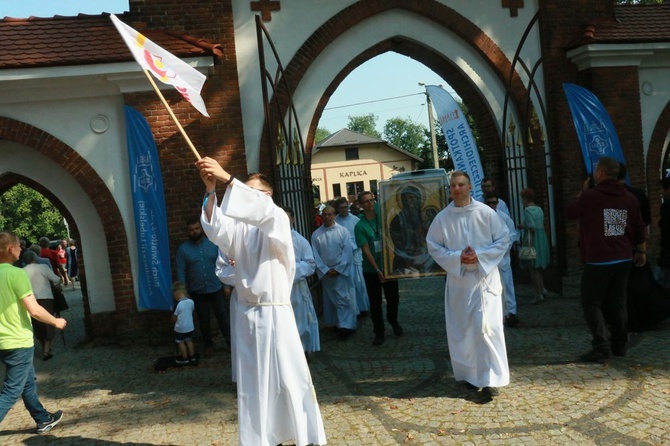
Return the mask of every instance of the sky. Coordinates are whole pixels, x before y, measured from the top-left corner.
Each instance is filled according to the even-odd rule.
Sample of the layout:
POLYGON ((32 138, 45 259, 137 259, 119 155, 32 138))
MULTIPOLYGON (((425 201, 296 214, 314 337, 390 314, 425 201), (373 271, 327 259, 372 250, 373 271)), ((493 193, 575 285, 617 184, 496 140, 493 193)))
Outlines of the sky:
MULTIPOLYGON (((445 89, 453 94, 453 90, 435 73, 424 65, 398 53, 388 52, 372 59, 356 68, 340 85, 331 97, 320 119, 319 126, 333 132, 347 127, 349 116, 365 115, 371 113, 377 116, 377 130, 382 134, 385 121, 398 117, 429 127, 425 91, 418 83, 422 82, 428 85, 444 85, 445 89)), ((96 14, 103 12, 120 14, 128 10, 128 0, 0 0, 0 18, 5 17, 25 18, 30 16, 49 17, 56 15, 73 16, 79 13, 96 14)))

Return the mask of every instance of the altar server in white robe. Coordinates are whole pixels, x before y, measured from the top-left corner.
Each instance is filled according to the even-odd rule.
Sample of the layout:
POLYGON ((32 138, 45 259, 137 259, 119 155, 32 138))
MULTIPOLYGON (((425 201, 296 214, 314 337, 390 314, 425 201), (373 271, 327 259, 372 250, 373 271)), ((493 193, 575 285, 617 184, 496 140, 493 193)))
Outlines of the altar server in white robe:
POLYGON ((510 236, 510 246, 502 260, 498 266, 500 273, 503 286, 503 301, 504 325, 510 327, 514 327, 519 324, 519 320, 517 316, 517 309, 510 253, 512 246, 520 240, 520 234, 510 216, 504 212, 498 210, 499 199, 495 193, 486 193, 484 200, 485 204, 492 208, 505 223, 508 229, 510 236))
POLYGON ((206 157, 196 162, 206 189, 201 220, 203 229, 224 255, 235 261, 234 276, 236 306, 234 323, 235 361, 238 401, 239 444, 243 446, 275 446, 280 443, 293 440, 297 446, 327 444, 320 411, 290 302, 290 292, 295 272, 295 262, 289 220, 285 212, 273 203, 271 185, 265 176, 258 174, 250 175, 245 184, 235 179, 213 159, 206 157), (215 189, 217 180, 227 187, 221 205, 217 207, 215 189))
POLYGON ((470 387, 482 388, 483 392, 493 397, 499 394, 499 387, 509 384, 509 372, 504 335, 501 298, 502 288, 498 267, 510 244, 509 232, 502 219, 488 206, 471 198, 470 194, 471 186, 469 177, 465 172, 455 171, 450 178, 450 193, 453 201, 435 217, 427 233, 427 249, 435 260, 447 273, 445 292, 445 309, 448 344, 454 375, 457 381, 466 381, 470 387))
POLYGON ((291 301, 304 352, 307 353, 312 353, 320 350, 320 340, 318 320, 313 303, 312 296, 307 279, 315 273, 316 265, 312 249, 308 241, 294 229, 295 220, 294 213, 292 209, 285 207, 284 210, 288 215, 292 229, 291 231, 296 263, 296 271, 291 294, 291 301))
POLYGON ((368 313, 370 308, 370 304, 364 279, 362 266, 363 262, 362 249, 357 246, 355 238, 355 226, 361 220, 356 216, 352 215, 349 210, 349 205, 347 197, 340 197, 335 203, 337 214, 335 218, 336 223, 346 228, 351 235, 353 251, 353 266, 352 279, 354 284, 356 296, 356 301, 359 312, 359 317, 365 317, 368 313))
POLYGON ((335 223, 335 209, 331 206, 326 206, 322 212, 323 225, 312 234, 311 242, 315 260, 317 273, 322 282, 323 304, 323 316, 325 325, 333 325, 337 327, 341 339, 346 339, 357 327, 358 308, 356 303, 355 292, 352 278, 353 266, 353 252, 350 235, 347 229, 335 223))
MULTIPOLYGON (((215 271, 216 275, 223 284, 233 287, 233 292, 235 286, 234 263, 234 259, 230 259, 220 251, 217 258, 215 271)), ((229 303, 230 324, 231 336, 231 370, 232 374, 231 379, 233 382, 237 382, 236 369, 236 348, 234 340, 235 336, 235 330, 233 326, 236 318, 237 299, 235 293, 231 292, 229 303)))

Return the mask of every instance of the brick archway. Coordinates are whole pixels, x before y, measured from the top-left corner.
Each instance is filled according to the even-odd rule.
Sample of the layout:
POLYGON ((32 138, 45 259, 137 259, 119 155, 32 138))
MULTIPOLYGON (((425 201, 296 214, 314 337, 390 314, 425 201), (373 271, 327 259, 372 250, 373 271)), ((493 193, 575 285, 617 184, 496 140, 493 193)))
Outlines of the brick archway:
MULTIPOLYGON (((358 2, 344 9, 327 21, 307 39, 286 66, 285 71, 286 80, 290 91, 295 92, 303 77, 322 51, 351 28, 378 14, 393 10, 403 10, 432 21, 460 37, 465 44, 471 46, 501 81, 501 86, 511 85, 509 93, 511 101, 521 120, 525 122, 527 90, 517 73, 512 71, 512 66, 505 54, 483 30, 451 8, 430 0, 408 2, 401 0, 375 0, 367 2, 358 2), (513 72, 511 83, 507 78, 513 72)), ((306 147, 311 148, 320 117, 330 97, 342 80, 359 65, 372 58, 387 51, 394 51, 412 58, 432 69, 450 83, 464 100, 475 120, 481 135, 485 135, 485 147, 490 149, 483 160, 485 169, 500 173, 503 159, 502 142, 489 107, 470 80, 442 54, 401 36, 397 36, 371 46, 348 64, 336 77, 320 99, 306 136, 306 147)), ((267 141, 265 130, 263 140, 267 141)))
MULTIPOLYGON (((649 145, 645 170, 647 182, 646 186, 652 207, 653 222, 655 222, 659 216, 659 209, 658 205, 662 191, 659 182, 663 173, 660 170, 663 164, 663 158, 666 141, 670 132, 670 101, 660 114, 653 130, 649 145)), ((656 238, 661 234, 657 230, 652 232, 653 236, 656 238)))
MULTIPOLYGON (((69 146, 49 133, 28 124, 10 118, 0 117, 0 139, 15 142, 39 153, 59 165, 76 181, 90 200, 99 215, 104 229, 107 246, 128 246, 128 241, 125 232, 118 230, 123 224, 120 211, 110 191, 89 163, 69 146)), ((110 251, 109 263, 116 309, 114 318, 107 313, 91 314, 88 299, 84 297, 86 331, 89 336, 116 334, 118 323, 125 324, 132 315, 137 313, 137 307, 135 302, 129 257, 126 250, 110 251)), ((69 211, 57 197, 37 182, 14 173, 8 172, 0 178, 0 191, 5 191, 16 184, 23 183, 41 193, 51 201, 63 215, 72 217, 69 211)), ((82 247, 83 251, 87 249, 96 249, 93 247, 82 247)))

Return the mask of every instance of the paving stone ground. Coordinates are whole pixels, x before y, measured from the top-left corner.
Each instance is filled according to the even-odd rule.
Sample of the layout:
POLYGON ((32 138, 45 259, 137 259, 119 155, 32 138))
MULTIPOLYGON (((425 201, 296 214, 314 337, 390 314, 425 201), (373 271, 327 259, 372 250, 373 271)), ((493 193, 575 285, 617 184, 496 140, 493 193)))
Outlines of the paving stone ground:
MULTIPOLYGON (((518 285, 519 327, 505 330, 512 383, 501 390, 501 396, 490 400, 454 381, 448 357, 444 322, 443 277, 401 281, 400 319, 406 333, 397 339, 388 327, 386 343, 374 348, 371 321, 363 319, 357 332, 346 342, 338 340, 329 330, 322 330, 322 351, 311 358, 310 365, 330 445, 670 445, 670 332, 670 321, 651 331, 632 335, 628 356, 612 360, 608 365, 579 363, 576 359, 589 348, 589 336, 580 311, 577 284, 567 283, 562 296, 552 295, 542 304, 530 306, 531 295, 528 286, 518 285)), ((62 409, 65 413, 64 421, 46 436, 35 436, 33 421, 19 402, 0 425, 0 445, 237 445, 236 387, 231 383, 229 352, 221 348, 195 368, 188 367, 157 374, 152 369, 154 359, 174 353, 170 338, 161 346, 137 345, 124 346, 87 343, 83 331, 80 290, 69 290, 66 294, 71 307, 66 314, 70 324, 65 334, 66 345, 57 339, 54 358, 46 363, 36 356, 39 395, 48 410, 62 409)))

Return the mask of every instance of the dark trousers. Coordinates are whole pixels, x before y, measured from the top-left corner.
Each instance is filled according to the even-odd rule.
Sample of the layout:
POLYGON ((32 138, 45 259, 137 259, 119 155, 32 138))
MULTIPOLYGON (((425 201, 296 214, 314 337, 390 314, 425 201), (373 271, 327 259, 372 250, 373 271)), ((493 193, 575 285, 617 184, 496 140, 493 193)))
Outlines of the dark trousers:
POLYGON ((211 327, 211 318, 210 309, 214 314, 221 334, 228 342, 230 339, 230 325, 229 306, 224 296, 223 289, 213 293, 190 293, 190 298, 193 299, 201 333, 205 347, 209 347, 213 346, 211 327))
POLYGON ((610 352, 612 348, 617 349, 625 348, 627 341, 627 311, 626 302, 628 277, 631 266, 629 261, 608 265, 584 265, 581 284, 581 300, 584 317, 592 335, 592 345, 595 350, 610 352))
POLYGON ((382 284, 377 273, 365 273, 364 271, 363 275, 370 303, 370 314, 373 325, 373 329, 375 334, 383 335, 385 332, 382 307, 382 288, 387 302, 387 312, 386 319, 392 325, 398 323, 399 290, 397 280, 388 280, 382 284))

